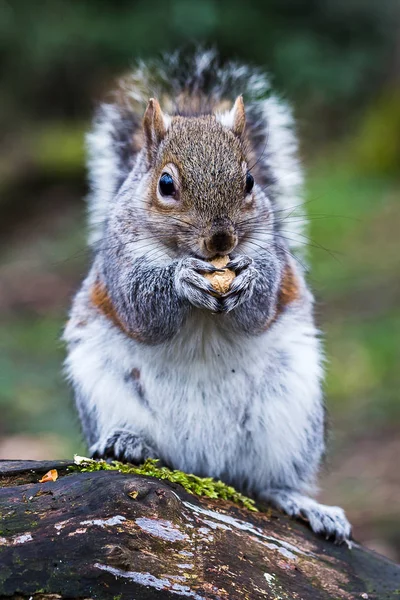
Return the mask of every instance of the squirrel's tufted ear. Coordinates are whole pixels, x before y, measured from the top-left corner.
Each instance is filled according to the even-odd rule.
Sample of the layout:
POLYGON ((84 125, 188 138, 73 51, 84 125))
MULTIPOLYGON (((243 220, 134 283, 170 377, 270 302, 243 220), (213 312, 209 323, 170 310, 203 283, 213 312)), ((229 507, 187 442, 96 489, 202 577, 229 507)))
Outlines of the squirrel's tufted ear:
POLYGON ((238 96, 230 112, 231 114, 232 124, 231 128, 236 135, 240 137, 244 134, 246 122, 245 110, 243 98, 242 96, 238 96))
POLYGON ((242 96, 238 96, 231 110, 223 113, 217 113, 216 116, 217 120, 224 126, 232 130, 235 135, 242 137, 244 133, 246 124, 245 108, 242 96))
POLYGON ((164 137, 168 128, 169 122, 169 118, 162 111, 158 100, 154 98, 150 98, 144 116, 143 125, 146 143, 148 151, 149 159, 151 159, 157 147, 164 137))

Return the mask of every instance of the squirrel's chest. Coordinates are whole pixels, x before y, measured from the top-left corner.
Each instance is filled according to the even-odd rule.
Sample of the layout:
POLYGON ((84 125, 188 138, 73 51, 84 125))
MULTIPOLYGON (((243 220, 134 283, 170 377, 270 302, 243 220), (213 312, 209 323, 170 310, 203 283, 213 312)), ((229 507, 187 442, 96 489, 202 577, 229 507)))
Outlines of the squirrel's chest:
POLYGON ((219 329, 208 319, 200 329, 197 322, 185 330, 168 345, 153 346, 125 345, 117 364, 124 374, 123 393, 109 415, 121 427, 139 429, 159 452, 160 457, 175 468, 207 476, 219 477, 231 482, 239 481, 253 473, 251 486, 267 478, 270 468, 277 469, 291 461, 290 456, 302 442, 304 432, 320 396, 318 380, 317 349, 306 327, 304 335, 289 327, 287 336, 270 332, 257 336, 239 338, 219 329))
POLYGON ((252 376, 234 361, 231 366, 218 368, 211 364, 201 364, 180 370, 175 369, 157 373, 148 388, 150 405, 153 412, 155 426, 151 432, 162 457, 176 468, 206 476, 212 473, 222 473, 226 468, 227 462, 238 460, 245 450, 245 445, 251 431, 253 436, 254 418, 256 404, 262 401, 252 376))
POLYGON ((245 399, 259 384, 263 374, 263 364, 266 357, 260 358, 259 340, 242 339, 221 330, 212 318, 190 322, 168 347, 162 347, 148 354, 144 352, 141 356, 148 390, 155 404, 161 411, 168 397, 168 411, 175 410, 200 412, 204 409, 210 415, 220 407, 229 405, 234 412, 243 410, 245 399))
POLYGON ((208 461, 216 463, 229 457, 233 458, 239 451, 243 451, 250 429, 254 429, 254 418, 262 398, 262 387, 263 369, 258 352, 251 351, 246 342, 239 344, 212 327, 212 322, 205 324, 203 329, 196 328, 186 332, 166 349, 161 349, 147 357, 145 352, 140 356, 143 382, 150 408, 158 425, 152 431, 157 445, 167 460, 177 457, 188 464, 181 464, 180 469, 191 468, 206 474, 210 472, 208 461))

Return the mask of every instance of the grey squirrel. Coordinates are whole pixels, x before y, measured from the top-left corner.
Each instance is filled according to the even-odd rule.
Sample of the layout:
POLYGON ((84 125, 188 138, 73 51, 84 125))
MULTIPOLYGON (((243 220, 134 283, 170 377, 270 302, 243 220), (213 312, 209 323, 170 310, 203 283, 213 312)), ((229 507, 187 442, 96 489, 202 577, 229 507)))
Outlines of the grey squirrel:
POLYGON ((137 463, 154 456, 175 469, 220 479, 294 517, 306 519, 314 531, 342 541, 350 538, 351 528, 341 508, 322 505, 310 498, 324 451, 324 408, 321 388, 323 354, 313 316, 313 302, 299 258, 305 218, 291 218, 292 211, 301 204, 302 177, 290 109, 271 90, 265 74, 238 63, 222 63, 214 51, 206 51, 187 57, 178 53, 157 61, 142 63, 122 82, 114 102, 101 106, 88 139, 90 180, 89 221, 93 263, 75 299, 64 335, 68 348, 65 370, 73 386, 83 431, 92 456, 113 458, 137 463), (216 292, 205 274, 218 272, 210 261, 217 256, 229 256, 227 267, 236 275, 227 292, 216 292))

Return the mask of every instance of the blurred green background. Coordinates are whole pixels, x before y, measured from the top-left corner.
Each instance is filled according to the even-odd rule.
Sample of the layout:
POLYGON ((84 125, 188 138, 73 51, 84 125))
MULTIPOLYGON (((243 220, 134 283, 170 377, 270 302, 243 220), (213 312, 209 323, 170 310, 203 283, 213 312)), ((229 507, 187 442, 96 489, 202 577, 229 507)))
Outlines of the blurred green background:
POLYGON ((119 1, 105 0, 0 0, 0 402, 0 458, 68 457, 84 451, 70 393, 62 377, 63 349, 59 339, 71 298, 86 270, 89 258, 85 245, 85 207, 82 198, 86 192, 83 137, 96 102, 112 89, 114 78, 127 71, 135 58, 148 56, 195 41, 216 44, 223 56, 237 58, 263 66, 272 73, 275 87, 294 104, 299 126, 302 156, 308 175, 306 206, 310 216, 310 238, 305 241, 312 265, 310 280, 317 298, 317 319, 326 335, 327 374, 326 393, 332 426, 331 451, 321 481, 321 499, 344 506, 353 522, 357 539, 395 559, 400 559, 400 411, 399 392, 400 346, 400 37, 398 0, 210 0, 195 3, 188 0, 119 1))

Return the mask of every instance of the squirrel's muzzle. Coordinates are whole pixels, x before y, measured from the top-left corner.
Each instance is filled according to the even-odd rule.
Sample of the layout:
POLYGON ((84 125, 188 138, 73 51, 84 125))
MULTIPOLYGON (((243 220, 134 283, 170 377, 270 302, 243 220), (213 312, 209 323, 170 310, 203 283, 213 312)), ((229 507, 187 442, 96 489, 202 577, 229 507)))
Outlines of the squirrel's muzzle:
POLYGON ((221 219, 216 221, 215 221, 208 236, 204 238, 204 244, 205 248, 210 255, 214 255, 218 254, 222 255, 226 255, 234 249, 237 244, 237 236, 231 221, 221 219))

